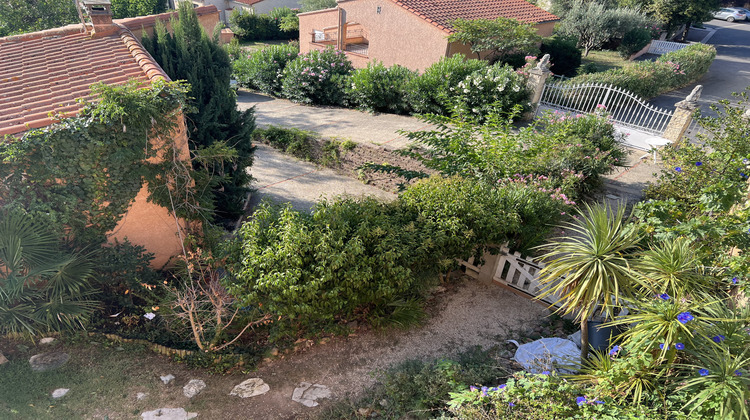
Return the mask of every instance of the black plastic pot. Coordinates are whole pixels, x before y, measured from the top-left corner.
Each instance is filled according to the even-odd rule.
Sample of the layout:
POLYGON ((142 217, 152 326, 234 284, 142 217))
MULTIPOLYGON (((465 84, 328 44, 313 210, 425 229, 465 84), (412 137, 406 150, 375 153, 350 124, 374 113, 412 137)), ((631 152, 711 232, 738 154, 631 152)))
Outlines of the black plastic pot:
POLYGON ((596 350, 609 350, 611 343, 617 335, 619 335, 621 331, 616 326, 602 327, 603 321, 596 321, 590 320, 588 323, 588 335, 590 347, 596 350))

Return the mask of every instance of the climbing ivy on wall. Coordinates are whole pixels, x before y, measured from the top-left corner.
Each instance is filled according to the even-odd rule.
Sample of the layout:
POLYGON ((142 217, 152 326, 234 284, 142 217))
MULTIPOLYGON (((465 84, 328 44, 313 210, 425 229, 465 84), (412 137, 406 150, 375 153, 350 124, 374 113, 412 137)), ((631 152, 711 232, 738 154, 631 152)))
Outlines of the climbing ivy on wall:
MULTIPOLYGON (((88 103, 76 117, 62 118, 60 122, 44 128, 26 132, 21 138, 7 137, 0 145, 0 203, 6 206, 19 207, 36 216, 49 220, 59 236, 70 240, 74 246, 104 242, 106 233, 114 228, 145 182, 149 184, 151 199, 164 207, 171 208, 176 196, 184 197, 191 184, 190 180, 177 183, 174 175, 183 163, 170 132, 177 126, 175 116, 183 109, 189 86, 180 82, 156 81, 145 88, 134 81, 122 86, 95 85, 92 89, 99 99, 97 103, 88 103)), ((191 216, 185 211, 180 211, 180 216, 191 216)))

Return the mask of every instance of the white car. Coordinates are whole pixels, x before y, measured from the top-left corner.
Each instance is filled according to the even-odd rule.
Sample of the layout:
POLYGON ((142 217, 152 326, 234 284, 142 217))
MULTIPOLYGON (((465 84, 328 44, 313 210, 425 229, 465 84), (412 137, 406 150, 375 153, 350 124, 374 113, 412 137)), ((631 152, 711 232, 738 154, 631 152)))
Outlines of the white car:
POLYGON ((737 9, 723 8, 713 14, 714 19, 720 19, 728 21, 726 22, 742 21, 746 20, 746 15, 737 9))

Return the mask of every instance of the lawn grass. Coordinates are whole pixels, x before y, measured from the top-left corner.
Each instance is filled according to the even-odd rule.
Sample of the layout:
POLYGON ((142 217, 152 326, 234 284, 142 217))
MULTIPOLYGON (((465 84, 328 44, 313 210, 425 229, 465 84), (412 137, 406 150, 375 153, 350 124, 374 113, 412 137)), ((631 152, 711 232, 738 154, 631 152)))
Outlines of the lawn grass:
POLYGON ((631 62, 622 59, 617 51, 606 50, 596 51, 590 51, 588 56, 582 58, 582 66, 591 63, 595 64, 598 68, 600 72, 614 68, 619 68, 627 65, 631 62))
POLYGON ((70 361, 61 368, 46 372, 33 372, 28 362, 30 355, 52 349, 6 343, 4 350, 11 361, 0 367, 0 419, 75 419, 96 417, 107 418, 109 413, 130 414, 137 418, 141 407, 135 401, 133 385, 137 384, 138 392, 154 392, 154 380, 147 380, 140 365, 147 352, 143 345, 131 345, 83 344, 66 346, 65 351, 72 356, 70 361), (71 389, 67 395, 58 400, 52 399, 51 392, 59 387, 71 389), (9 355, 7 347, 18 349, 9 355))

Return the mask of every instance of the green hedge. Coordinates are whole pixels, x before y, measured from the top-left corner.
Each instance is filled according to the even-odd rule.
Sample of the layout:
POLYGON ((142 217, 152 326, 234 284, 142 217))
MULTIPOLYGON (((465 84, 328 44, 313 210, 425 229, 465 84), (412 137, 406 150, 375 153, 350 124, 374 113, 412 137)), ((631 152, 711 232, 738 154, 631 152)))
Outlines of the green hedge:
POLYGON ((289 62, 297 58, 299 51, 298 45, 290 43, 282 45, 274 45, 250 54, 236 58, 233 62, 233 74, 238 83, 242 86, 252 88, 267 94, 278 95, 281 93, 282 75, 284 69, 289 62))
POLYGON ((245 12, 235 9, 230 16, 230 24, 233 31, 244 41, 275 40, 290 40, 299 38, 299 31, 284 31, 279 28, 280 21, 284 17, 275 17, 271 15, 261 15, 245 12))
POLYGON ((716 55, 716 49, 712 46, 704 44, 693 44, 680 50, 665 54, 654 61, 641 61, 625 67, 609 70, 604 72, 581 75, 566 81, 566 84, 603 83, 626 89, 638 95, 648 99, 690 84, 700 79, 708 70, 716 55))
POLYGON ((410 80, 408 88, 410 106, 415 113, 428 114, 449 115, 452 110, 452 102, 455 95, 451 89, 456 86, 468 76, 474 72, 488 67, 488 61, 473 59, 467 59, 463 54, 457 54, 450 57, 444 57, 429 67, 420 75, 410 80))
MULTIPOLYGON (((535 226, 535 231, 544 231, 560 217, 559 202, 548 193, 540 193, 533 188, 518 185, 494 186, 470 179, 434 177, 419 183, 409 189, 402 199, 386 205, 374 199, 341 199, 319 202, 309 214, 295 211, 288 207, 259 206, 252 220, 242 226, 230 263, 233 279, 228 281, 226 289, 246 307, 259 307, 275 316, 271 334, 276 338, 333 327, 339 322, 360 318, 381 326, 383 319, 403 315, 410 303, 420 299, 422 290, 436 282, 437 274, 455 266, 455 258, 468 258, 476 248, 505 242, 523 224, 537 220, 518 211, 517 198, 533 194, 536 208, 541 209, 556 220, 544 219, 542 225, 535 226)), ((526 209, 526 202, 519 208, 526 209)))
POLYGON ((356 70, 352 73, 347 90, 347 95, 350 102, 360 109, 372 112, 389 112, 399 114, 409 113, 410 109, 407 99, 408 92, 407 85, 415 77, 416 73, 402 66, 396 65, 387 68, 380 62, 376 60, 369 63, 366 68, 356 70))

